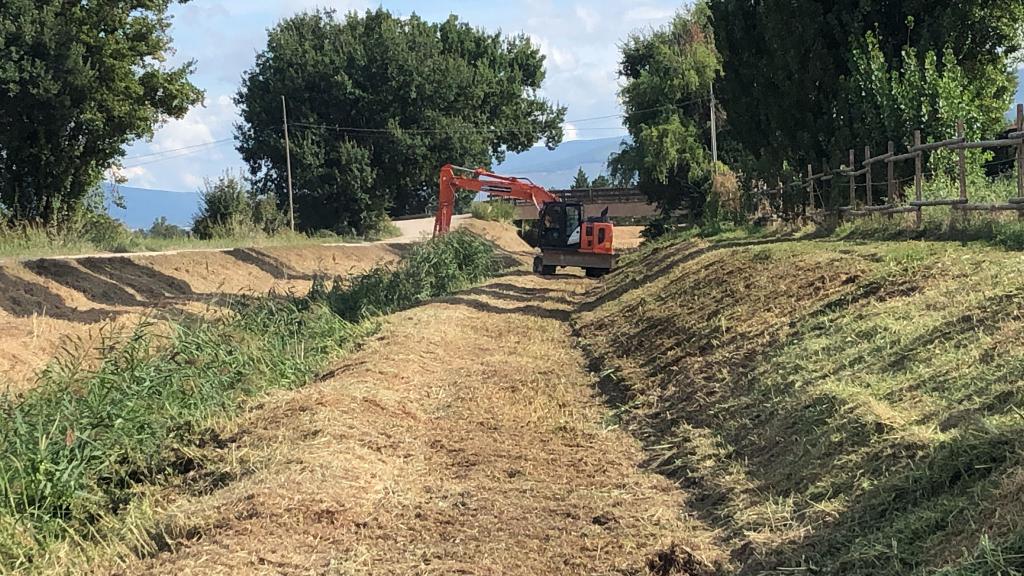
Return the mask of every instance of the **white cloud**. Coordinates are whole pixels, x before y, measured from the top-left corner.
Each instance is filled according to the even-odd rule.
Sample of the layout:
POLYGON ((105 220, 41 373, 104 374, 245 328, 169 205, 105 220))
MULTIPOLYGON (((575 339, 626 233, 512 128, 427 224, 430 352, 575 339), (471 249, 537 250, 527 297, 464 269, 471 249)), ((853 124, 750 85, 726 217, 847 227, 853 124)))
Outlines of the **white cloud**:
POLYGON ((566 142, 574 141, 579 139, 579 132, 575 124, 566 122, 563 128, 564 130, 564 137, 563 141, 566 142))
POLYGON ((632 21, 642 21, 659 20, 671 18, 676 13, 676 9, 659 6, 641 6, 628 10, 625 14, 626 19, 632 21))
POLYGON ((596 31, 601 18, 592 8, 581 5, 576 5, 575 10, 576 15, 583 24, 584 28, 587 33, 592 33, 596 31))
POLYGON ((232 124, 238 117, 237 109, 229 96, 221 95, 212 99, 208 98, 201 106, 192 109, 183 119, 170 120, 156 131, 151 146, 154 151, 160 152, 174 150, 210 142, 230 136, 232 124))
POLYGON ((553 67, 557 70, 565 71, 574 69, 578 63, 576 55, 570 49, 562 49, 554 45, 545 37, 532 33, 528 33, 533 43, 537 45, 544 56, 546 56, 546 63, 549 68, 553 67))
MULTIPOLYGON (((569 107, 568 119, 614 115, 619 112, 617 72, 620 42, 639 27, 658 26, 672 17, 680 4, 679 0, 642 0, 636 4, 612 0, 511 0, 498 7, 475 2, 450 3, 424 0, 204 0, 174 7, 176 18, 172 31, 178 51, 173 61, 197 60, 196 84, 207 91, 207 104, 159 128, 152 142, 139 142, 127 152, 129 185, 175 190, 196 190, 205 177, 213 177, 243 165, 231 141, 180 152, 181 157, 171 151, 231 137, 239 114, 231 100, 243 73, 254 64, 256 52, 265 47, 267 30, 282 17, 299 11, 321 7, 334 8, 340 13, 379 5, 405 17, 413 11, 430 20, 442 19, 453 9, 465 21, 492 31, 500 29, 507 34, 524 33, 531 37, 546 57, 547 76, 542 93, 553 101, 569 107)), ((622 136, 618 120, 611 118, 565 126, 566 141, 622 136)))
POLYGON ((124 181, 133 186, 142 187, 152 187, 156 183, 152 175, 145 167, 137 166, 138 167, 122 168, 118 167, 109 169, 105 175, 105 179, 110 182, 115 183, 124 181))

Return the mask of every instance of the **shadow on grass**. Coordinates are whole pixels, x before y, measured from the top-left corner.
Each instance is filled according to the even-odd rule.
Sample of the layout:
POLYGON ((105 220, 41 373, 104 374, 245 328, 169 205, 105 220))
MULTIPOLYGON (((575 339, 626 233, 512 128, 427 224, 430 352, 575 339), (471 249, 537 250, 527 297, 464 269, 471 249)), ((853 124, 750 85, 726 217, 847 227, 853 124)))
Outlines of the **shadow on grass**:
MULTIPOLYGON (((537 288, 521 286, 510 282, 497 282, 461 292, 454 296, 440 299, 438 303, 463 306, 491 314, 514 314, 554 320, 567 323, 570 319, 572 306, 575 301, 565 295, 572 294, 571 290, 558 287, 557 282, 553 277, 545 277, 551 282, 552 288, 537 288)), ((522 276, 537 277, 532 273, 523 273, 522 276)), ((520 276, 519 273, 504 275, 503 277, 520 276)))
POLYGON ((764 246, 810 240, 810 237, 777 237, 773 238, 750 240, 724 241, 702 246, 685 240, 668 248, 653 250, 648 254, 632 260, 627 264, 612 272, 606 281, 611 287, 599 295, 580 304, 578 312, 583 313, 595 310, 606 303, 613 301, 625 294, 657 279, 670 272, 676 267, 692 261, 713 252, 735 248, 764 246), (624 281, 616 279, 632 272, 636 275, 624 281), (678 249, 678 253, 666 254, 670 249, 678 249))

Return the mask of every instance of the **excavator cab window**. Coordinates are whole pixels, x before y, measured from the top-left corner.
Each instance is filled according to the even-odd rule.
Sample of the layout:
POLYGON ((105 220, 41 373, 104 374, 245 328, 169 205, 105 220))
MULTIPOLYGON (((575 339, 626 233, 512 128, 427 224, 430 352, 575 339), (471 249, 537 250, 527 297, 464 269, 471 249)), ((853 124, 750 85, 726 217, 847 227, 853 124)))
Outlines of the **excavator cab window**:
POLYGON ((566 217, 564 204, 556 203, 552 203, 544 206, 540 219, 541 227, 540 234, 541 246, 546 247, 560 247, 566 244, 565 224, 566 217))
POLYGON ((581 204, 549 203, 543 209, 540 220, 540 233, 541 247, 558 248, 568 248, 579 247, 581 242, 582 208, 581 204))
POLYGON ((566 246, 572 248, 577 248, 581 245, 582 206, 577 204, 566 204, 566 225, 567 239, 566 246))

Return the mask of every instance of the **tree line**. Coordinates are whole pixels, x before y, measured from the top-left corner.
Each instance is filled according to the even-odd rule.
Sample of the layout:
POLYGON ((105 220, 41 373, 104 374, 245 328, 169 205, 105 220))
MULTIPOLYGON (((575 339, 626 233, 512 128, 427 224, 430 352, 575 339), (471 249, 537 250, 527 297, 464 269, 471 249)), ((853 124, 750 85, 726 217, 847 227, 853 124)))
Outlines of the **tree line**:
MULTIPOLYGON (((283 19, 269 31, 267 44, 245 74, 235 98, 243 120, 236 127, 237 148, 249 170, 243 186, 250 197, 245 207, 235 184, 222 182, 211 209, 197 216, 196 233, 237 228, 236 216, 251 210, 267 213, 267 197, 284 207, 288 197, 281 97, 288 105, 296 221, 300 231, 369 232, 389 217, 426 212, 436 200, 437 169, 446 162, 482 167, 543 142, 552 149, 562 141, 565 108, 538 95, 545 77, 544 56, 528 36, 486 32, 452 16, 443 22, 430 23, 414 15, 402 19, 381 8, 340 17, 331 10, 315 10, 283 19)), ((172 47, 169 10, 178 0, 71 3, 55 0, 8 0, 0 12, 0 214, 1 221, 58 226, 102 207, 100 184, 107 170, 118 167, 128 144, 153 135, 156 126, 185 114, 205 97, 189 78, 197 65, 193 60, 176 67, 165 64, 172 47)))
MULTIPOLYGON (((702 0, 662 27, 634 33, 623 42, 619 64, 624 123, 629 135, 599 183, 638 186, 669 215, 682 207, 698 215, 738 211, 737 188, 793 178, 809 164, 838 166, 846 160, 842 152, 866 142, 902 141, 916 128, 927 136, 947 136, 964 119, 969 138, 995 135, 1002 127, 1015 90, 1024 39, 1024 4, 1017 0, 912 1, 868 0, 702 0), (713 166, 710 150, 711 89, 719 122, 720 165, 713 166)), ((551 149, 561 143, 566 109, 541 95, 546 59, 528 36, 486 32, 452 16, 441 22, 398 17, 380 8, 341 16, 327 9, 301 13, 275 24, 234 97, 242 118, 236 129, 237 147, 247 167, 246 210, 268 215, 272 204, 286 206, 288 193, 281 97, 288 105, 296 219, 300 231, 368 232, 392 216, 429 212, 436 199, 437 168, 447 162, 485 167, 542 142, 551 149)), ((8 0, 0 14, 0 213, 2 221, 59 224, 102 205, 96 198, 104 172, 119 165, 126 146, 201 102, 204 96, 189 78, 197 64, 166 65, 171 46, 169 8, 180 1, 66 3, 58 0, 8 0)), ((196 225, 207 230, 232 228, 230 223, 203 221, 200 214, 196 225)), ((974 171, 982 171, 985 152, 971 152, 974 171)), ((596 185, 581 173, 574 186, 596 185)), ((941 171, 943 158, 936 154, 933 168, 941 171)), ((234 190, 224 196, 239 207, 234 190)))
MULTIPOLYGON (((614 176, 633 180, 667 214, 684 207, 698 214, 721 214, 716 186, 711 186, 714 174, 726 174, 744 188, 796 178, 810 165, 838 167, 849 162, 847 151, 873 142, 878 151, 890 140, 903 143, 918 128, 927 139, 945 139, 955 132, 957 120, 965 121, 968 138, 992 137, 1002 130, 1016 90, 1024 40, 1024 3, 1014 0, 915 1, 863 0, 762 0, 739 2, 732 0, 702 0, 664 27, 632 35, 623 46, 620 66, 625 123, 631 138, 608 164, 614 176), (720 167, 713 167, 710 150, 712 87, 719 124, 720 167)), ((971 152, 972 169, 979 174, 991 153, 971 152)), ((932 157, 934 171, 952 170, 952 158, 932 157)))

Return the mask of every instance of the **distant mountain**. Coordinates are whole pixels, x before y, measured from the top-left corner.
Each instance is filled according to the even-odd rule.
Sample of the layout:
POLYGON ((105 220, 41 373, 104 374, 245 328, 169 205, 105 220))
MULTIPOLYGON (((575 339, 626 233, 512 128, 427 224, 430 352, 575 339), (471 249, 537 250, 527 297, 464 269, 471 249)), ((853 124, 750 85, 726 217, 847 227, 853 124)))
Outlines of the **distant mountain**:
MULTIPOLYGON (((187 228, 191 226, 193 215, 198 211, 201 195, 197 192, 179 192, 118 186, 116 191, 124 198, 126 209, 121 209, 108 203, 108 214, 124 222, 130 229, 148 229, 157 218, 165 217, 169 223, 187 228)), ((108 185, 107 190, 109 196, 110 189, 108 185)))
POLYGON ((512 176, 530 178, 535 184, 554 189, 566 189, 571 185, 580 167, 592 178, 602 174, 607 174, 607 161, 610 155, 619 151, 623 137, 590 140, 579 140, 563 143, 552 152, 541 146, 517 155, 510 155, 504 163, 494 169, 499 173, 512 176))

